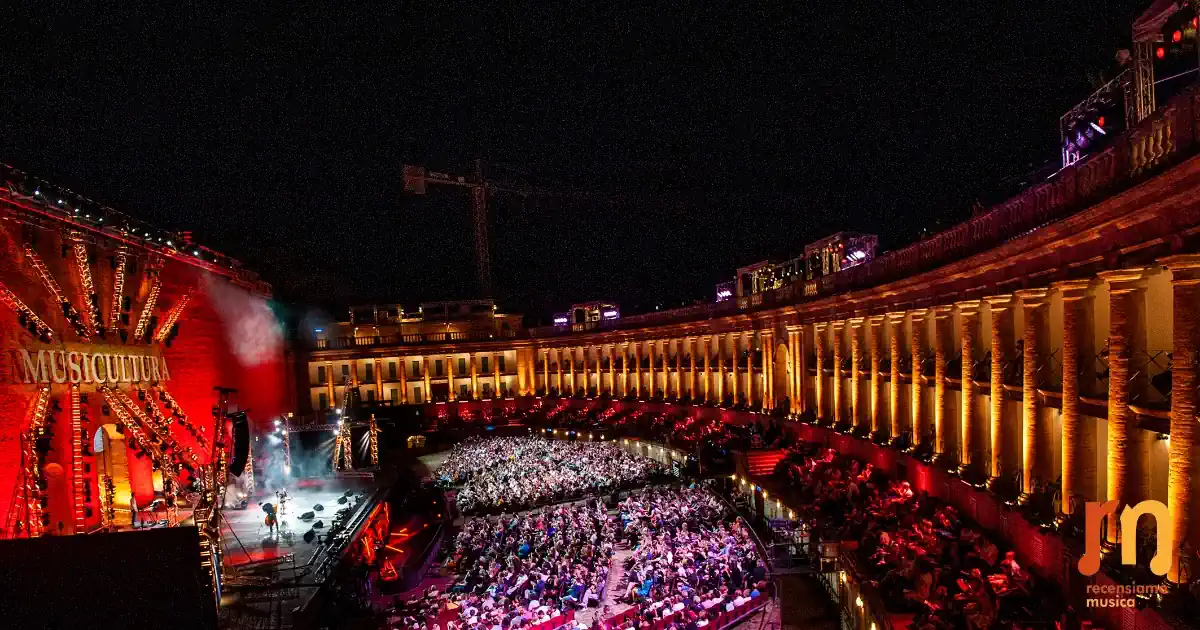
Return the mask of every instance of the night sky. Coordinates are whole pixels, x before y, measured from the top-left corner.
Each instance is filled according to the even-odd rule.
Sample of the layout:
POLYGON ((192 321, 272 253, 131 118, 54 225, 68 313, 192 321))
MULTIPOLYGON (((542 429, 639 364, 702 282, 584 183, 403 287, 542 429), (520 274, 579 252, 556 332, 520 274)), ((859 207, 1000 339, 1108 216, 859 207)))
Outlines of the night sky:
POLYGON ((1001 200, 1030 170, 1058 158, 1057 117, 1083 97, 1128 41, 1132 18, 1145 2, 990 1, 986 2, 682 2, 641 10, 594 2, 287 2, 239 13, 205 2, 166 3, 134 14, 126 3, 64 15, 49 14, 47 2, 29 2, 0 14, 0 159, 165 228, 192 230, 199 242, 243 259, 273 283, 281 300, 330 307, 375 301, 417 302, 477 296, 468 193, 434 188, 425 198, 403 193, 402 163, 466 174, 474 157, 488 159, 494 179, 531 183, 570 194, 524 200, 501 196, 491 201, 492 258, 502 306, 544 321, 576 300, 616 299, 627 313, 712 298, 714 283, 732 278, 737 266, 800 252, 805 243, 842 229, 879 233, 883 248, 896 248, 969 216, 972 203, 1001 200))

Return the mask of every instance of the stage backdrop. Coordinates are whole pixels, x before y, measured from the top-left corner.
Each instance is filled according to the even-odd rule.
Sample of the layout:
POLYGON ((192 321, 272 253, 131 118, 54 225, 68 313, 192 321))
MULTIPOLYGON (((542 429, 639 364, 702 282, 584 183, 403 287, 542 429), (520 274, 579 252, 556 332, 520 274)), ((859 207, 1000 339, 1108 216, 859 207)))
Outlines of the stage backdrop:
MULTIPOLYGON (((0 539, 29 535, 34 520, 42 522, 37 534, 67 534, 94 529, 108 519, 119 525, 128 520, 130 504, 144 507, 164 493, 164 466, 178 468, 176 487, 186 485, 192 468, 209 462, 215 429, 212 412, 218 387, 237 389, 235 400, 256 424, 267 423, 284 410, 285 388, 281 332, 261 286, 246 285, 189 260, 187 252, 166 256, 118 234, 110 235, 46 221, 37 227, 13 219, 0 222, 0 427, 0 539)), ((0 220, 10 218, 0 206, 0 220)))

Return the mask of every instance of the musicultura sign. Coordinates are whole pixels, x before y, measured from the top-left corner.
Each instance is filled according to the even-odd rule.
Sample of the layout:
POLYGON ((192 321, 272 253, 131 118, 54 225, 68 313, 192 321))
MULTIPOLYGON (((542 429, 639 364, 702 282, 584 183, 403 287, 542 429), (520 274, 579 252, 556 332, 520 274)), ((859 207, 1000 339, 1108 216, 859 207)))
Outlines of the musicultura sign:
POLYGON ((154 354, 154 347, 135 347, 88 345, 80 345, 75 347, 21 348, 13 352, 18 381, 25 384, 68 384, 97 386, 127 384, 152 383, 170 380, 170 374, 164 357, 154 354))

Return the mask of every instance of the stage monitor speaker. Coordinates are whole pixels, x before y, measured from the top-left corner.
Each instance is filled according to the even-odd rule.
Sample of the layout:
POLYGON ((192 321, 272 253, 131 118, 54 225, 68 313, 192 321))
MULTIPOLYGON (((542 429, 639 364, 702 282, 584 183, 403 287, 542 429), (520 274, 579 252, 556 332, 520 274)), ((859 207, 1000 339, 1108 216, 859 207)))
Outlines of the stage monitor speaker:
POLYGON ((324 528, 325 526, 323 522, 324 521, 319 520, 311 526, 313 529, 317 529, 324 528))
POLYGON ((311 511, 302 514, 298 517, 300 520, 305 521, 311 520, 315 517, 315 513, 311 511))
POLYGON ((303 534, 303 538, 304 542, 311 544, 315 540, 316 536, 315 531, 311 528, 303 534))
POLYGON ((320 512, 324 510, 324 506, 321 504, 315 504, 312 509, 317 512, 320 512))
POLYGON ((233 443, 233 454, 229 466, 229 473, 239 477, 243 474, 249 458, 250 440, 250 429, 246 413, 241 411, 229 416, 232 421, 233 443))

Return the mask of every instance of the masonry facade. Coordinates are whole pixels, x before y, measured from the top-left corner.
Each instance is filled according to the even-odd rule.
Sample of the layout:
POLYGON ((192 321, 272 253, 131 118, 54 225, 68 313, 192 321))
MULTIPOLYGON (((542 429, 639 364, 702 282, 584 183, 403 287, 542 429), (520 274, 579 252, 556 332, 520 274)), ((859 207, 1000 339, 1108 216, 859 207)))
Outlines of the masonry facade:
POLYGON ((1175 547, 1200 545, 1200 504, 1196 500, 1196 359, 1200 344, 1200 157, 1194 157, 1200 129, 1200 95, 1189 89, 1106 151, 1065 170, 1055 179, 932 239, 797 289, 742 304, 623 321, 608 328, 579 333, 532 328, 510 339, 312 351, 307 360, 311 406, 323 389, 330 407, 338 403, 345 387, 374 389, 380 399, 396 386, 398 403, 474 399, 501 396, 610 396, 748 408, 831 426, 880 446, 925 454, 939 467, 980 483, 1015 484, 1022 497, 1061 487, 1061 512, 1068 517, 1088 501, 1155 499, 1169 504, 1175 547))

